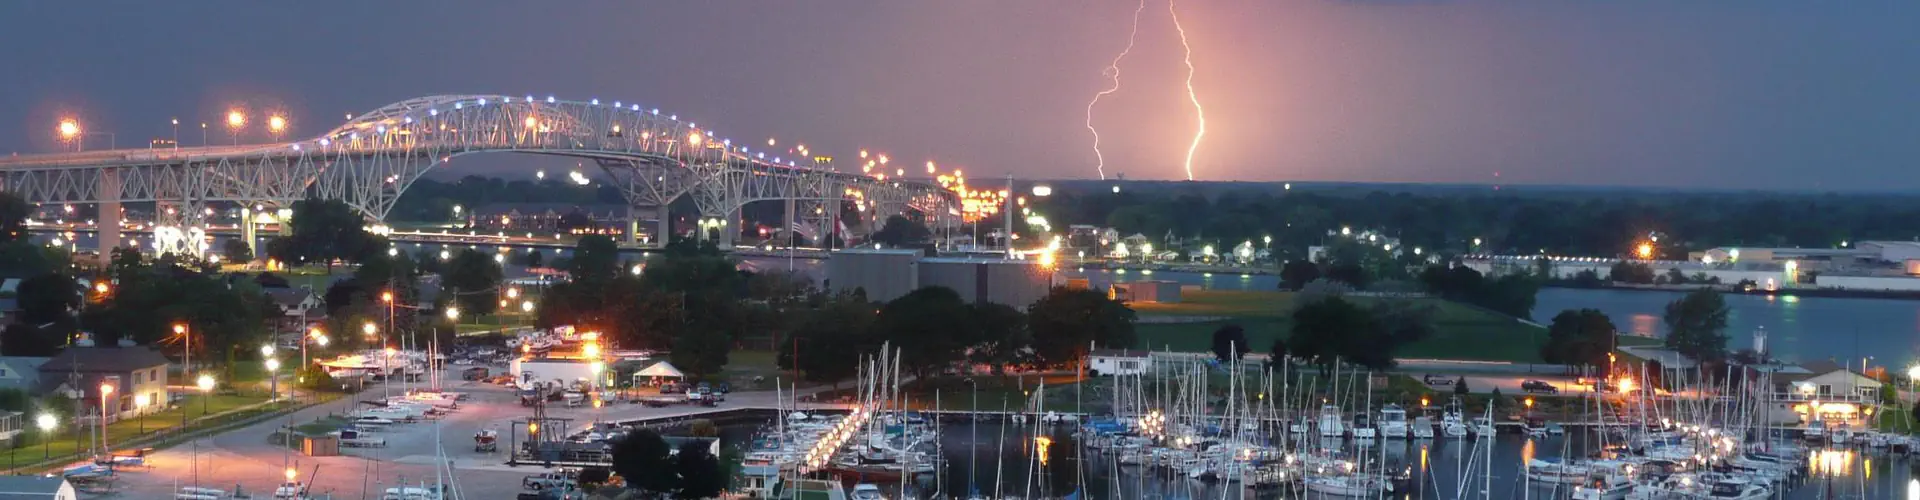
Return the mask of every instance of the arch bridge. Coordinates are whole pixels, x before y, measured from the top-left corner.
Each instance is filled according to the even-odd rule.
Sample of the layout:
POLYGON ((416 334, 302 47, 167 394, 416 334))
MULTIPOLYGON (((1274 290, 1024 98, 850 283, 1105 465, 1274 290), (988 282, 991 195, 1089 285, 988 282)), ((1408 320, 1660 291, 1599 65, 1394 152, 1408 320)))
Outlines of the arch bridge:
MULTIPOLYGON (((725 246, 737 232, 738 210, 748 203, 771 200, 785 202, 788 229, 799 219, 829 227, 842 200, 860 200, 863 218, 876 222, 911 208, 947 224, 960 207, 956 195, 932 182, 871 177, 832 170, 829 158, 772 158, 671 114, 637 104, 496 95, 443 95, 404 100, 356 116, 320 136, 283 143, 81 152, 0 158, 0 188, 40 204, 100 204, 101 247, 118 246, 120 203, 151 202, 178 210, 156 210, 157 224, 171 236, 155 239, 160 251, 199 252, 202 205, 212 201, 285 208, 308 195, 341 200, 373 221, 383 221, 407 187, 432 169, 463 155, 502 152, 564 156, 592 160, 613 180, 634 212, 655 211, 660 226, 653 234, 667 235, 666 206, 682 196, 691 196, 703 219, 724 220, 718 234, 725 246)), ((252 244, 252 212, 243 208, 243 228, 252 244)), ((627 230, 630 240, 638 232, 637 215, 627 230)))

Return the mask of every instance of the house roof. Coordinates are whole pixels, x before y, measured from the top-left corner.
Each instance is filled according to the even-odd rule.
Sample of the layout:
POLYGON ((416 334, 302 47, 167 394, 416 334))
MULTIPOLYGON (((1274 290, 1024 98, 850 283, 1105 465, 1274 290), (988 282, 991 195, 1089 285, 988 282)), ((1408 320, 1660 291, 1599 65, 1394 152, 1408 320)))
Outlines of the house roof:
POLYGON ((1777 373, 1772 376, 1775 383, 1787 383, 1796 382, 1837 372, 1844 371, 1856 376, 1870 378, 1848 366, 1844 366, 1831 360, 1816 360, 1802 363, 1799 366, 1805 373, 1777 373))
POLYGON ((69 347, 40 366, 39 372, 124 372, 167 365, 171 362, 157 351, 146 347, 69 347))
POLYGON ((26 372, 33 372, 39 370, 37 369, 52 358, 46 357, 16 356, 0 356, 0 363, 4 363, 17 371, 26 372))
POLYGON ((25 498, 49 498, 60 491, 67 482, 64 478, 37 476, 33 475, 0 475, 0 499, 25 498))
POLYGON ((269 288, 264 290, 270 298, 278 305, 284 308, 288 308, 296 306, 307 300, 313 296, 312 291, 305 289, 283 288, 269 288))

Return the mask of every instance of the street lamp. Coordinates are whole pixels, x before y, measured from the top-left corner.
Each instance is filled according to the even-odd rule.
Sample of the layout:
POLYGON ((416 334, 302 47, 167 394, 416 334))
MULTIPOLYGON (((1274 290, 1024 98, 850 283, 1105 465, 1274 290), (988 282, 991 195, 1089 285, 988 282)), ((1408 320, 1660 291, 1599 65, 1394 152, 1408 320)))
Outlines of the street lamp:
POLYGON ((522 301, 521 308, 524 313, 532 313, 535 307, 532 301, 528 300, 526 301, 522 301))
POLYGON ((280 367, 280 362, 275 358, 267 358, 265 361, 265 367, 270 375, 270 401, 278 399, 277 382, 277 371, 280 367))
POLYGON ((197 380, 197 386, 203 393, 203 416, 210 412, 208 402, 210 399, 210 391, 215 387, 215 380, 213 376, 209 374, 201 374, 197 380))
POLYGON ((134 401, 136 406, 136 414, 139 421, 139 432, 144 434, 144 414, 147 413, 145 409, 152 403, 150 395, 145 393, 136 394, 134 401))
POLYGON ((276 114, 270 116, 268 120, 268 129, 277 139, 282 132, 287 128, 287 120, 282 116, 276 114))
POLYGON ((375 324, 369 321, 363 323, 362 328, 363 333, 368 336, 373 336, 378 332, 378 328, 375 324))
POLYGON ((238 109, 234 109, 229 111, 226 118, 226 122, 232 136, 234 145, 237 145, 237 133, 246 123, 247 119, 244 113, 238 109))
POLYGON ((47 436, 53 431, 57 424, 57 418, 51 414, 43 413, 36 417, 36 424, 41 433, 43 441, 43 460, 50 458, 50 438, 47 436))
POLYGON ((457 321, 460 315, 460 310, 456 307, 449 307, 445 313, 446 317, 450 320, 457 321))
POLYGON ((111 395, 114 391, 114 386, 103 382, 99 387, 100 399, 100 419, 98 423, 98 427, 100 432, 102 450, 111 456, 111 449, 107 441, 107 434, 104 429, 107 424, 108 413, 107 409, 109 400, 111 395))

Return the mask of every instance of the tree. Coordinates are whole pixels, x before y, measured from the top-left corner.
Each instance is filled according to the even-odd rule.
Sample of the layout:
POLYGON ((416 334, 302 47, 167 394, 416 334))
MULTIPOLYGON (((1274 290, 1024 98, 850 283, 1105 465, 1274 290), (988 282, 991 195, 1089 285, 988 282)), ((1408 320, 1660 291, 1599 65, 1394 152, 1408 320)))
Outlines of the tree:
POLYGON ((1033 337, 1033 350, 1038 362, 1050 366, 1071 366, 1079 362, 1091 344, 1099 348, 1131 348, 1137 343, 1134 326, 1137 314, 1124 304, 1094 290, 1055 287, 1047 295, 1030 306, 1027 314, 1030 331, 1033 337))
POLYGON ((1720 293, 1710 288, 1701 288, 1693 291, 1667 305, 1663 319, 1669 330, 1665 346, 1695 361, 1709 362, 1723 360, 1726 355, 1726 347, 1729 337, 1724 333, 1727 323, 1729 309, 1720 293))
POLYGON ((975 344, 970 349, 969 361, 990 366, 996 375, 1004 373, 1005 367, 1024 363, 1028 361, 1026 354, 1033 342, 1025 313, 1010 306, 997 303, 987 302, 972 305, 972 316, 978 330, 975 344))
POLYGON ((498 287, 502 280, 502 269, 491 257, 475 249, 464 249, 454 256, 443 275, 443 287, 461 309, 463 314, 480 315, 493 313, 498 307, 498 287))
POLYGON ((620 273, 618 247, 612 239, 604 235, 593 234, 581 238, 577 243, 567 269, 572 279, 585 283, 604 283, 620 273))
POLYGON ((1365 289, 1370 280, 1365 270, 1359 263, 1351 262, 1336 262, 1330 265, 1325 275, 1327 279, 1344 283, 1358 289, 1365 289))
POLYGON ((875 242, 881 243, 891 247, 900 247, 927 242, 932 236, 931 232, 923 222, 901 215, 892 215, 886 219, 880 230, 873 233, 870 239, 875 242))
POLYGON ((1547 344, 1541 347, 1541 356, 1547 363, 1562 364, 1595 368, 1606 366, 1607 356, 1612 350, 1617 329, 1605 314, 1595 309, 1568 309, 1553 317, 1549 326, 1547 344))
POLYGON ((1226 324, 1215 330, 1212 335, 1212 351, 1218 360, 1222 362, 1241 359, 1246 353, 1251 352, 1245 333, 1244 328, 1237 324, 1226 324))
POLYGON ((1467 382, 1464 376, 1457 379, 1454 385, 1453 391, 1456 396, 1467 396, 1470 392, 1467 382))
POLYGON ((1287 359, 1290 355, 1286 338, 1275 338, 1270 347, 1270 362, 1276 364, 1280 363, 1283 360, 1287 359))
POLYGON ((1584 269, 1575 273, 1572 279, 1572 286, 1579 288, 1598 288, 1604 283, 1597 272, 1591 269, 1584 269))
POLYGON ((672 471, 677 477, 677 486, 674 491, 673 498, 687 500, 713 498, 718 497, 725 488, 728 476, 719 459, 710 452, 710 443, 702 440, 689 440, 681 445, 672 460, 672 471))
POLYGON ((1643 263, 1622 260, 1616 262, 1611 266, 1608 279, 1615 282, 1639 284, 1647 284, 1655 282, 1655 274, 1649 266, 1643 263))
POLYGON ((1280 285, 1283 290, 1298 291, 1308 283, 1320 279, 1321 275, 1320 267, 1312 262, 1300 260, 1288 261, 1282 268, 1280 285))
POLYGON ((17 304, 20 310, 19 322, 34 324, 48 323, 70 318, 81 307, 81 293, 76 282, 73 278, 59 274, 48 273, 39 275, 22 280, 16 287, 17 304))
POLYGON ((921 377, 941 372, 962 358, 963 349, 977 342, 976 328, 972 323, 971 310, 957 292, 945 287, 923 287, 889 302, 882 308, 873 326, 875 333, 901 351, 902 364, 921 377))
POLYGON ((1362 309, 1341 297, 1328 297, 1308 303, 1302 304, 1292 313, 1293 327, 1288 340, 1287 350, 1293 355, 1320 366, 1323 373, 1330 371, 1332 366, 1343 356, 1354 351, 1352 344, 1362 341, 1362 333, 1376 330, 1371 317, 1362 309))
MULTIPOLYGON (((635 428, 610 444, 611 468, 625 480, 628 487, 657 495, 671 494, 676 491, 679 483, 671 449, 667 442, 654 430, 643 428, 635 428)), ((547 432, 565 432, 565 430, 543 430, 547 432)))
POLYGON ((525 256, 522 264, 529 268, 540 268, 544 260, 543 252, 537 250, 530 250, 525 256))
POLYGON ((811 382, 836 384, 857 374, 861 356, 874 350, 876 343, 869 332, 876 316, 872 305, 842 294, 829 298, 821 307, 804 312, 789 339, 791 345, 777 346, 779 367, 786 369, 800 368, 802 378, 811 382))
POLYGON ((23 198, 12 192, 0 193, 0 243, 9 243, 25 240, 26 233, 25 220, 33 214, 34 207, 23 198))
POLYGON ((334 260, 356 261, 363 255, 372 241, 371 235, 364 230, 364 218, 341 200, 309 198, 292 203, 293 214, 289 222, 292 232, 287 250, 295 259, 288 262, 319 261, 324 262, 330 273, 334 260))
POLYGON ((229 239, 222 242, 222 258, 226 261, 232 263, 243 263, 250 262, 253 258, 253 253, 251 248, 243 241, 239 239, 229 239))

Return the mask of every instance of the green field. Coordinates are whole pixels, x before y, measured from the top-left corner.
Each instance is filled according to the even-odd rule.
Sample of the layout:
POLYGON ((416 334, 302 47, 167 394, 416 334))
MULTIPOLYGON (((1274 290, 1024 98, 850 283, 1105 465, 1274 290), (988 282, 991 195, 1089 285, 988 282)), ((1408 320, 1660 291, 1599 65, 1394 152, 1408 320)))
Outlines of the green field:
MULTIPOLYGON (((1145 321, 1135 325, 1143 348, 1155 350, 1202 351, 1210 349, 1211 332, 1228 323, 1242 325, 1255 352, 1267 352, 1276 338, 1283 338, 1290 332, 1293 292, 1204 290, 1184 292, 1181 304, 1130 304, 1145 321), (1167 317, 1208 317, 1203 321, 1184 323, 1150 323, 1154 316, 1167 317)), ((1434 336, 1404 348, 1396 356, 1403 358, 1432 358, 1524 362, 1539 362, 1538 350, 1545 340, 1545 330, 1496 313, 1444 300, 1427 298, 1410 300, 1434 304, 1437 308, 1434 336)), ((1357 302, 1366 303, 1377 299, 1352 297, 1357 302)))

